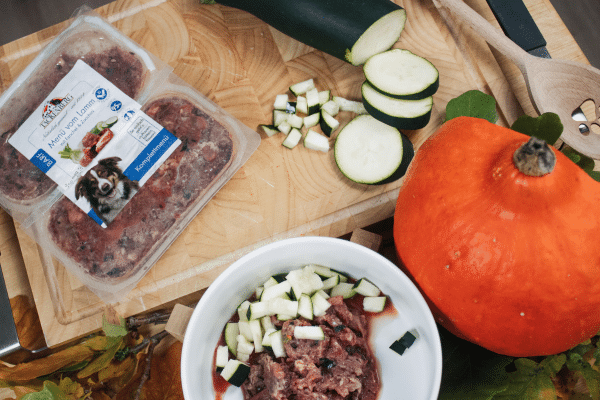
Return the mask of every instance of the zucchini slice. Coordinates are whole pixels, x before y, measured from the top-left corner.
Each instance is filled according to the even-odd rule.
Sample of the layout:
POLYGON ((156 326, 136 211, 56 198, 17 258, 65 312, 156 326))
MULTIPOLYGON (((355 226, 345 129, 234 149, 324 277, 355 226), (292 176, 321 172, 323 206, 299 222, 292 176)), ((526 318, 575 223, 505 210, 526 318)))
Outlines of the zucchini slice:
POLYGON ((233 385, 238 387, 241 386, 248 376, 250 372, 250 366, 238 360, 232 359, 227 362, 227 363, 221 372, 221 376, 228 382, 233 385))
POLYGON ((426 126, 430 120, 433 104, 433 99, 431 96, 423 99, 415 100, 406 100, 393 98, 382 93, 374 88, 369 82, 365 81, 361 88, 363 103, 367 112, 377 119, 398 129, 406 129, 411 130, 420 129, 426 126))
POLYGON ((406 22, 406 11, 399 5, 389 0, 296 0, 292 1, 270 0, 216 0, 217 3, 237 8, 249 12, 281 32, 307 45, 355 65, 361 65, 371 56, 391 48, 398 40, 406 22))
POLYGON ((436 68, 430 61, 415 54, 408 50, 400 49, 393 49, 375 55, 368 59, 363 68, 364 73, 367 80, 375 89, 386 95, 391 97, 409 100, 417 100, 426 98, 432 96, 439 89, 439 72, 436 68))
POLYGON ((334 147, 334 155, 337 166, 344 175, 354 182, 365 184, 385 184, 396 180, 404 175, 414 155, 413 145, 408 138, 397 129, 382 122, 369 115, 361 115, 356 117, 351 121, 338 133, 334 147))

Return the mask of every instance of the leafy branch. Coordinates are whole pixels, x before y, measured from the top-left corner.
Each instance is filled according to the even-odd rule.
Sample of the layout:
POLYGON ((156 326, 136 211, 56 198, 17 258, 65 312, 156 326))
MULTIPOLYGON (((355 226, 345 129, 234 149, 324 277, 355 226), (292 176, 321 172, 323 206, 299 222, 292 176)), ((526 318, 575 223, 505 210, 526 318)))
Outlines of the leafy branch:
MULTIPOLYGON (((145 316, 124 319, 116 315, 110 308, 103 316, 102 331, 90 336, 71 346, 55 352, 46 357, 17 365, 0 364, 0 387, 12 388, 16 395, 16 400, 70 400, 104 398, 118 399, 133 396, 134 400, 148 397, 146 387, 150 382, 150 371, 154 368, 153 357, 156 346, 169 335, 164 329, 153 335, 145 336, 139 333, 139 329, 154 325, 165 324, 170 316, 170 309, 145 316)), ((170 370, 178 371, 178 365, 170 370)))

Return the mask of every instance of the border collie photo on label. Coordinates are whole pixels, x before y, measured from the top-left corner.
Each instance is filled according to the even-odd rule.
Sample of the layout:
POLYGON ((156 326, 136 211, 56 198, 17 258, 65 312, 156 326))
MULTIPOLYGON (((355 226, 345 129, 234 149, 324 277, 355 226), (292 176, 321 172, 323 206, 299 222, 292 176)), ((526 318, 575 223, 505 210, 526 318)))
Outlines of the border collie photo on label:
POLYGON ((110 157, 101 160, 84 175, 79 178, 75 188, 75 198, 78 199, 82 197, 87 199, 95 213, 107 224, 113 221, 118 214, 132 197, 139 189, 138 182, 131 180, 125 176, 118 164, 122 159, 118 157, 110 157))

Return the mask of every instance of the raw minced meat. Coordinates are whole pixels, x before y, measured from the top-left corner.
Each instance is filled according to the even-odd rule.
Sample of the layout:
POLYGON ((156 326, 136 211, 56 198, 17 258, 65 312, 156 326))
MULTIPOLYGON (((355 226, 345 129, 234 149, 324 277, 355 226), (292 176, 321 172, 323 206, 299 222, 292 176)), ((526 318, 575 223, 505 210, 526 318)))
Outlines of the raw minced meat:
MULTIPOLYGON (((248 378, 242 385, 244 400, 340 400, 344 399, 361 400, 375 400, 381 388, 376 360, 369 346, 367 320, 366 316, 358 309, 348 307, 341 296, 328 299, 332 305, 323 316, 317 317, 312 321, 301 318, 283 322, 281 327, 287 357, 277 358, 270 352, 256 353, 250 360, 251 370, 248 378), (299 325, 319 325, 325 333, 325 340, 295 339, 293 329, 299 325)), ((272 317, 275 323, 281 324, 276 318, 272 317)))
POLYGON ((135 98, 142 85, 145 71, 142 63, 135 54, 115 46, 104 52, 86 54, 81 58, 72 56, 65 53, 57 57, 54 67, 44 77, 31 78, 35 80, 32 90, 28 91, 26 100, 20 99, 16 105, 20 117, 14 125, 0 135, 0 167, 4 172, 0 178, 0 192, 9 199, 20 201, 31 201, 46 193, 55 186, 54 182, 24 156, 8 143, 9 139, 41 103, 60 81, 73 67, 80 58, 130 97, 135 98))
POLYGON ((167 233, 174 224, 230 165, 235 150, 231 135, 223 125, 187 100, 175 96, 157 100, 145 106, 144 111, 151 117, 181 140, 181 144, 157 170, 132 198, 106 229, 94 222, 77 206, 65 197, 55 204, 50 211, 48 229, 52 239, 63 252, 89 274, 99 279, 124 278, 131 275, 150 253, 154 244, 167 233))

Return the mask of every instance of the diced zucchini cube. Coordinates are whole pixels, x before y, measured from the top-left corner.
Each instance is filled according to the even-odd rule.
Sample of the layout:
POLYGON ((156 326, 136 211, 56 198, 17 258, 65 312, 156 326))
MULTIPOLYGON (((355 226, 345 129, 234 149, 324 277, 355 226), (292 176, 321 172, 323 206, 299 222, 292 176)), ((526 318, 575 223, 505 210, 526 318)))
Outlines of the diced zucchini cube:
POLYGON ((379 288, 365 278, 362 278, 356 282, 354 286, 354 290, 358 293, 364 296, 374 297, 378 296, 381 292, 379 288))
POLYGON ((285 347, 284 346, 282 333, 279 329, 268 336, 270 336, 271 346, 273 352, 276 358, 285 357, 286 355, 285 347))
POLYGON ((286 110, 288 102, 288 95, 286 94, 281 94, 276 96, 274 103, 274 109, 285 110, 286 110))
POLYGON ((246 301, 242 302, 238 308, 237 310, 240 322, 241 321, 248 321, 248 317, 247 317, 249 306, 250 308, 250 303, 247 299, 246 301))
POLYGON ((298 301, 298 314, 304 318, 310 320, 314 319, 313 318, 313 308, 312 301, 309 295, 305 293, 303 293, 300 297, 298 301))
POLYGON ((250 367, 243 362, 239 360, 231 359, 233 360, 229 360, 221 372, 221 376, 228 382, 233 385, 239 387, 247 378, 250 372, 250 367))
POLYGON ((385 309, 386 299, 388 299, 384 296, 380 296, 376 297, 363 297, 363 310, 370 312, 377 312, 377 313, 381 312, 385 309))
POLYGON ((324 315, 329 307, 331 307, 331 302, 330 304, 328 300, 318 293, 316 293, 311 297, 313 308, 313 315, 316 317, 324 315))
POLYGON ((326 339, 325 338, 325 334, 320 326, 294 326, 294 337, 297 339, 322 340, 326 339))
POLYGON ((339 282, 341 283, 332 288, 330 293, 331 297, 340 296, 341 296, 345 299, 353 297, 356 293, 354 289, 354 285, 352 283, 344 282, 339 282))

